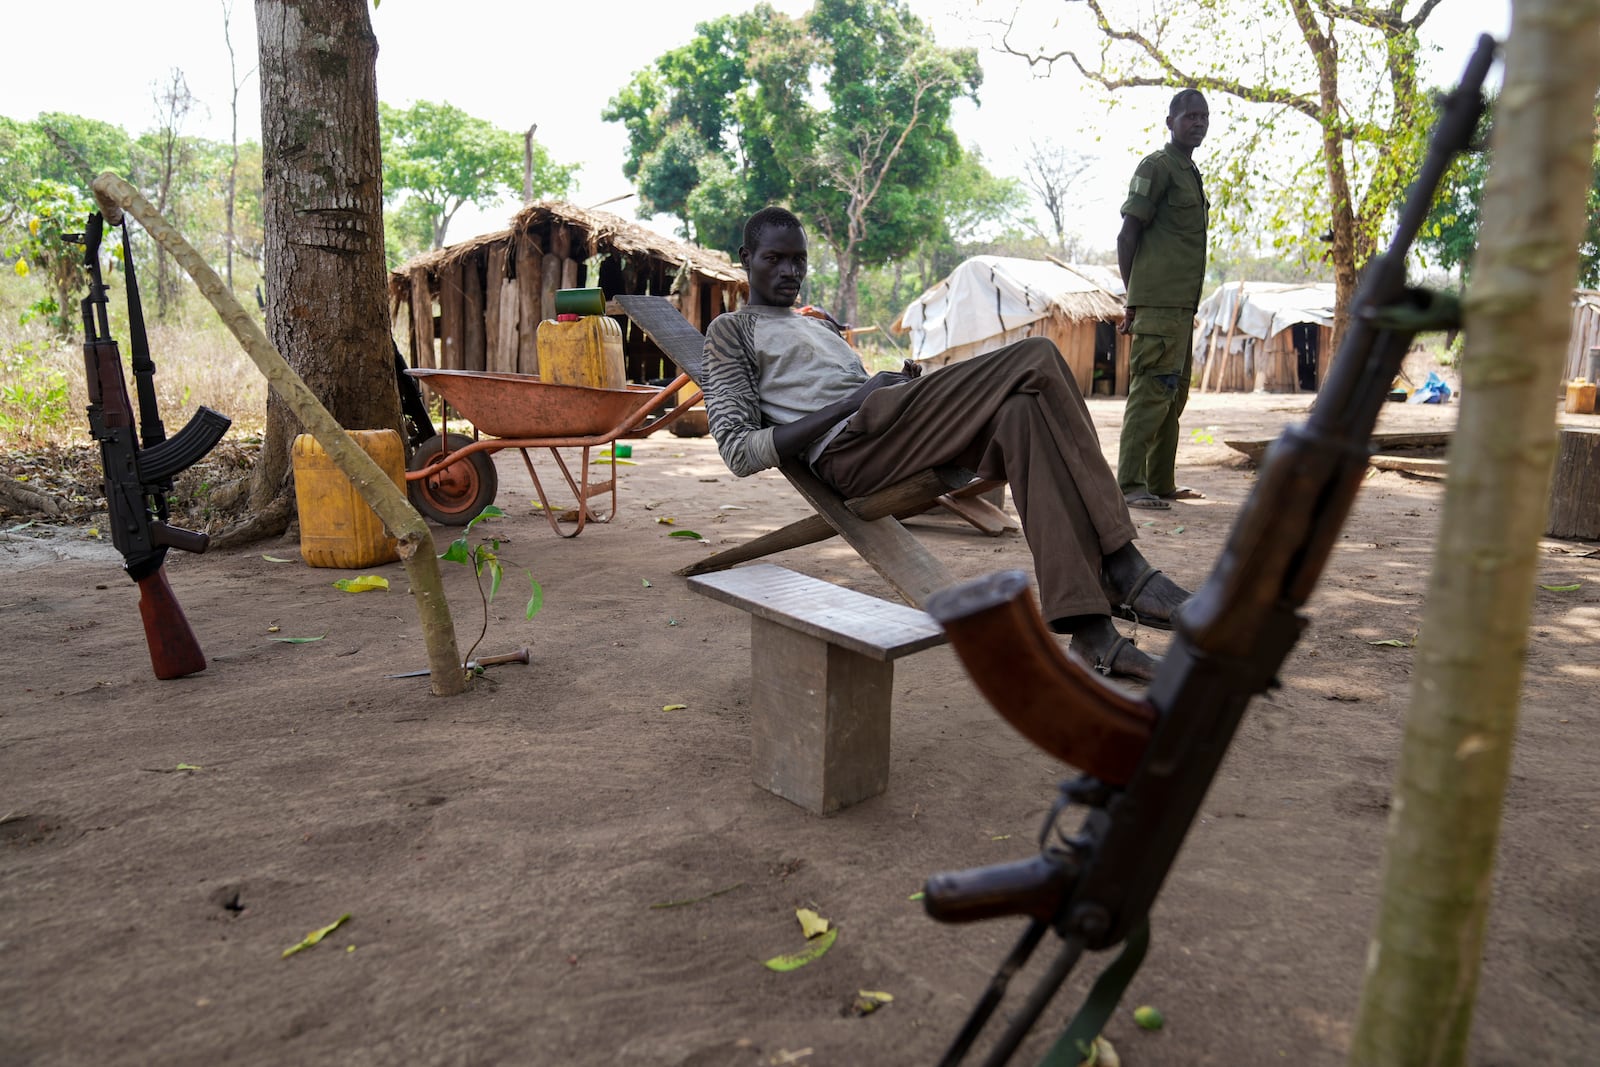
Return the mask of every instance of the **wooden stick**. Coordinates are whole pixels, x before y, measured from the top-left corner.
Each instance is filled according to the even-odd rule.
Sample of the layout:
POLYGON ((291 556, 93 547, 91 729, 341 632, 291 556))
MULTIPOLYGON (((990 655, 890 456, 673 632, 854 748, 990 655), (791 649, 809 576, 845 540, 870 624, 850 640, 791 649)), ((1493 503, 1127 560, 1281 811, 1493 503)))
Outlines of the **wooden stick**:
POLYGON ((398 550, 412 587, 428 653, 431 689, 436 696, 455 695, 465 690, 466 681, 437 561, 436 547, 428 527, 387 473, 348 435, 278 351, 204 259, 133 186, 114 173, 105 172, 92 183, 93 193, 108 222, 119 223, 125 210, 141 223, 149 235, 184 267, 268 382, 398 540, 398 550))

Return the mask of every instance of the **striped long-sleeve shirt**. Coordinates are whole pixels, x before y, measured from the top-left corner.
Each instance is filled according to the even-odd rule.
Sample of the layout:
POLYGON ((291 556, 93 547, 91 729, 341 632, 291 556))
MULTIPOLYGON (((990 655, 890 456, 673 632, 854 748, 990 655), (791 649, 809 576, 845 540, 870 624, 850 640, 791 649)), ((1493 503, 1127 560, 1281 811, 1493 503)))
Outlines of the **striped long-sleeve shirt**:
MULTIPOLYGON (((855 351, 821 320, 796 314, 792 309, 763 305, 748 305, 713 319, 707 330, 702 381, 710 431, 726 464, 735 475, 744 477, 779 464, 771 427, 792 422, 850 395, 869 377, 855 351)), ((812 460, 848 420, 842 420, 808 448, 806 458, 812 460)))

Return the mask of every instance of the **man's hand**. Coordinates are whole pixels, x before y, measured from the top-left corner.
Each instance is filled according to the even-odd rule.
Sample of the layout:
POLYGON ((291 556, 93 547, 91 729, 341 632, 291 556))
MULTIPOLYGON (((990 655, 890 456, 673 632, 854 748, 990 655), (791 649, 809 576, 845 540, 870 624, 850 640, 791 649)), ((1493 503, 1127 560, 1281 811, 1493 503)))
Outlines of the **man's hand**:
POLYGON ((1123 317, 1117 328, 1118 332, 1125 335, 1131 334, 1135 315, 1135 309, 1131 306, 1126 308, 1123 317))
POLYGON ((878 389, 907 383, 920 374, 920 367, 915 373, 904 371, 880 371, 873 375, 853 392, 848 399, 858 408, 870 394, 878 389))

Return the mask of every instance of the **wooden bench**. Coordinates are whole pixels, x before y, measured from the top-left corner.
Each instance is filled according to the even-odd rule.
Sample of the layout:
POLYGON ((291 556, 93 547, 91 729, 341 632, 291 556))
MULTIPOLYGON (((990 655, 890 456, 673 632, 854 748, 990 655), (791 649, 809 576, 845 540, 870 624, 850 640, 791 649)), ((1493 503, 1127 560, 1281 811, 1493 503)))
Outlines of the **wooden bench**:
POLYGON ((884 792, 888 783, 893 660, 946 642, 942 627, 923 611, 840 587, 772 564, 757 564, 688 579, 691 589, 751 613, 753 780, 760 786, 815 813, 824 815, 884 792))

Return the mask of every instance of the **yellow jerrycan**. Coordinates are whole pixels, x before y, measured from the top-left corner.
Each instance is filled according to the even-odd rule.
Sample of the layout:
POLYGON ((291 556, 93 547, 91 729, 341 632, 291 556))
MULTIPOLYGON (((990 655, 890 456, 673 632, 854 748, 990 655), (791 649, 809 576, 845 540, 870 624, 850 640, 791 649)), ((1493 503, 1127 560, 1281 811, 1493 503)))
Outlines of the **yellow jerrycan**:
POLYGON ((542 321, 536 331, 540 379, 548 383, 623 390, 627 385, 621 328, 616 320, 604 314, 605 299, 600 289, 558 290, 556 297, 557 318, 542 321))
MULTIPOLYGON (((291 445, 302 557, 309 566, 348 569, 362 568, 398 559, 397 542, 387 534, 380 519, 311 434, 299 434, 291 445)), ((392 429, 347 431, 352 439, 376 462, 402 492, 405 488, 405 455, 399 434, 392 429)))

